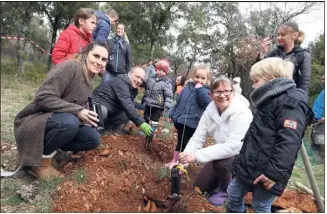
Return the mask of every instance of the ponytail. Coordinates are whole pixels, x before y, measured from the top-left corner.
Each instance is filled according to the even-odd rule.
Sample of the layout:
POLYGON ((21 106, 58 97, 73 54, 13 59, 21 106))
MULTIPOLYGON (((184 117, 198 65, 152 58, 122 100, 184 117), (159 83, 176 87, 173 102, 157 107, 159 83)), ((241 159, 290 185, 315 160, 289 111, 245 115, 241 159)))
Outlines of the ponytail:
POLYGON ((303 43, 305 36, 304 32, 302 31, 297 32, 299 33, 299 36, 295 39, 294 43, 295 41, 295 45, 301 45, 303 43))
POLYGON ((126 32, 125 32, 123 37, 124 41, 127 41, 125 42, 130 43, 126 32))

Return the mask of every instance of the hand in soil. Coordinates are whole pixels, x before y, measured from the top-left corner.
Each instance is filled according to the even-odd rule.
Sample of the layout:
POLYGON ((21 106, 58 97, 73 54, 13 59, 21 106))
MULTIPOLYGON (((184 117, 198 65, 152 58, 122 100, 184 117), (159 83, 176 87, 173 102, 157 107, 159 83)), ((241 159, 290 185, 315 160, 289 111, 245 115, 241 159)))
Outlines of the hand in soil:
POLYGON ((179 154, 179 161, 184 164, 189 164, 187 163, 195 162, 196 160, 195 154, 193 153, 187 153, 183 152, 179 154))
POLYGON ((263 174, 261 174, 254 182, 254 184, 256 184, 260 182, 262 182, 266 189, 268 190, 272 188, 276 183, 276 182, 270 179, 263 174))

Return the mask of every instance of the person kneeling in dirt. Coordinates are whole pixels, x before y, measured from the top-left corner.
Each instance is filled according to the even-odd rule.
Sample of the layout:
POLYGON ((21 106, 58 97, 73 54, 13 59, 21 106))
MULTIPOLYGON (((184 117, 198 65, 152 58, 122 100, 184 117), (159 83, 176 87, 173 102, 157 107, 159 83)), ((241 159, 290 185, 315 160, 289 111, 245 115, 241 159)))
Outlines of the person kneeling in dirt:
POLYGON ((100 135, 92 126, 97 126, 98 119, 96 113, 87 109, 88 103, 88 96, 91 96, 92 90, 91 82, 94 75, 104 72, 108 54, 106 44, 101 42, 91 42, 80 54, 78 58, 65 61, 54 67, 49 72, 45 80, 37 92, 33 102, 29 104, 20 112, 17 115, 14 122, 14 131, 17 144, 19 163, 22 166, 32 166, 32 173, 41 180, 50 180, 63 175, 51 166, 52 157, 56 154, 57 149, 76 152, 94 149, 100 144, 100 135))
POLYGON ((245 212, 244 197, 250 190, 252 193, 252 207, 255 212, 264 213, 270 213, 272 204, 276 196, 281 196, 287 184, 292 172, 306 127, 312 120, 313 116, 312 112, 306 103, 306 92, 300 88, 296 88, 296 84, 292 78, 294 66, 291 62, 275 57, 271 57, 263 60, 253 65, 250 72, 250 76, 254 83, 253 86, 254 90, 250 96, 252 102, 257 109, 256 114, 245 136, 243 145, 239 155, 235 159, 232 164, 231 171, 235 176, 228 188, 228 197, 227 212, 245 212))
POLYGON ((207 199, 212 205, 219 206, 223 205, 227 198, 227 188, 232 179, 232 175, 229 170, 230 165, 234 159, 234 156, 238 154, 242 146, 242 140, 252 120, 252 114, 249 108, 250 105, 246 98, 235 92, 232 81, 226 77, 220 76, 212 81, 210 85, 210 91, 212 100, 204 112, 201 118, 198 126, 183 152, 179 154, 179 159, 181 163, 186 164, 196 161, 202 163, 206 163, 195 180, 194 186, 199 187, 202 193, 207 193, 211 196, 207 199), (211 136, 215 141, 214 145, 204 148, 203 147, 208 136, 211 136))
POLYGON ((145 71, 140 67, 133 67, 128 74, 124 74, 118 75, 107 81, 103 82, 95 89, 94 88, 92 99, 95 104, 101 104, 101 109, 105 124, 105 129, 113 129, 126 123, 131 120, 135 124, 148 136, 152 136, 152 129, 150 125, 138 114, 135 107, 134 100, 138 93, 138 89, 143 82, 145 75, 145 71))

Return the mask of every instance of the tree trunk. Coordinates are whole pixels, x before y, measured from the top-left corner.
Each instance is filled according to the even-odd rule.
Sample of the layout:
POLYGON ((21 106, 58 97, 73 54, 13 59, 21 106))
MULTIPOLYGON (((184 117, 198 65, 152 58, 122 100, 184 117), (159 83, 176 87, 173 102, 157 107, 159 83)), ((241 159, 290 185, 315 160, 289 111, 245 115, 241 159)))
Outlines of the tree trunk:
POLYGON ((188 67, 187 74, 186 72, 185 79, 186 79, 194 62, 193 60, 191 63, 190 61, 190 65, 188 67))
POLYGON ((155 45, 153 44, 155 44, 155 40, 153 39, 151 40, 150 53, 150 58, 153 59, 153 57, 155 49, 155 45))
POLYGON ((25 69, 25 63, 27 60, 29 55, 27 51, 25 51, 26 43, 28 41, 24 40, 23 43, 22 47, 21 45, 20 36, 18 36, 17 44, 16 46, 17 54, 18 70, 20 74, 24 73, 25 69))
MULTIPOLYGON (((50 48, 50 53, 51 55, 52 54, 53 48, 56 41, 57 33, 57 31, 59 27, 59 17, 57 14, 55 17, 54 23, 52 27, 52 36, 50 48)), ((51 56, 50 54, 48 59, 48 64, 47 71, 51 70, 50 69, 52 64, 51 56)))

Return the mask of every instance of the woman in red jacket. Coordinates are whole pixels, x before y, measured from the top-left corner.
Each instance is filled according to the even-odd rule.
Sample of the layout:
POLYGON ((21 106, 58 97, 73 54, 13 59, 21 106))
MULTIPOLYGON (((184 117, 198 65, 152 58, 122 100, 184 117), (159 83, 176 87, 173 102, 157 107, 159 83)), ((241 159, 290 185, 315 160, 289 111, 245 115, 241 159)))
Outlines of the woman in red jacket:
POLYGON ((56 43, 52 52, 52 61, 54 65, 66 60, 73 58, 75 54, 79 53, 81 49, 88 45, 92 40, 92 33, 96 26, 96 17, 93 9, 89 8, 80 8, 74 15, 73 20, 74 24, 70 24, 60 35, 56 43))

